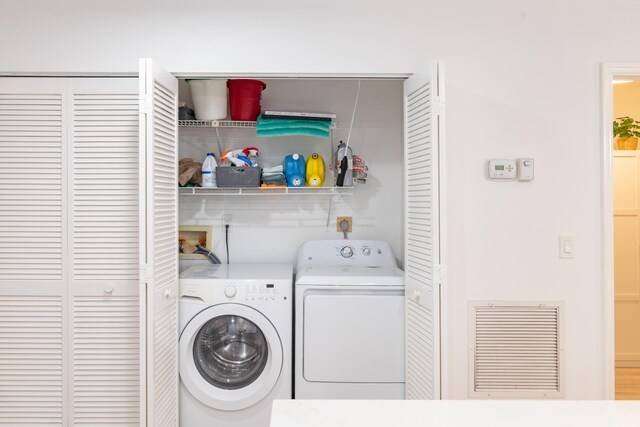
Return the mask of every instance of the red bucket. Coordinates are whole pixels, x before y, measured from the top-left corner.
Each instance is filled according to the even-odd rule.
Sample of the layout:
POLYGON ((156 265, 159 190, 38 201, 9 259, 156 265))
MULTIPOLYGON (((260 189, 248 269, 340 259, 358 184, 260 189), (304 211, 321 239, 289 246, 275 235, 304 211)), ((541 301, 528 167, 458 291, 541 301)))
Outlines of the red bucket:
POLYGON ((228 81, 227 85, 229 89, 230 111, 231 119, 239 121, 255 121, 260 113, 261 107, 261 91, 266 88, 266 84, 262 81, 246 79, 236 79, 228 81))

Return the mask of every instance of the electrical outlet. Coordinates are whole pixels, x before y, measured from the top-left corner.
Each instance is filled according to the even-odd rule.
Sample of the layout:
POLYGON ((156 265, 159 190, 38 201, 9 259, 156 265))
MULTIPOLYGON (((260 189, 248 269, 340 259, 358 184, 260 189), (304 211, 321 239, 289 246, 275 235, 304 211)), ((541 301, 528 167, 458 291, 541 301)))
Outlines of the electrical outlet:
POLYGON ((222 229, 223 233, 226 232, 226 228, 227 224, 229 226, 228 230, 229 234, 232 230, 231 223, 232 225, 232 215, 228 214, 224 215, 222 215, 222 229))
POLYGON ((337 217, 336 224, 336 231, 341 232, 343 231, 341 225, 341 224, 343 220, 347 221, 348 225, 347 226, 347 232, 352 232, 352 217, 348 216, 339 216, 341 217, 337 217))

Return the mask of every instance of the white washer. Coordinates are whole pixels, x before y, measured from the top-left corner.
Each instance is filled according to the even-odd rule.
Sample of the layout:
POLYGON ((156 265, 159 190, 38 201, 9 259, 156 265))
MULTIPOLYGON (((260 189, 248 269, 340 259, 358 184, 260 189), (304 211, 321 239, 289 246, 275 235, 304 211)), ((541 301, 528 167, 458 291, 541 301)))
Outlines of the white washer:
POLYGON ((293 265, 232 264, 193 266, 180 275, 180 333, 179 345, 180 367, 180 427, 265 427, 269 425, 272 399, 292 399, 292 287, 293 265))
POLYGON ((295 292, 295 383, 294 394, 296 399, 404 399, 404 272, 398 268, 391 248, 386 242, 361 240, 325 240, 307 242, 301 247, 298 258, 295 292))

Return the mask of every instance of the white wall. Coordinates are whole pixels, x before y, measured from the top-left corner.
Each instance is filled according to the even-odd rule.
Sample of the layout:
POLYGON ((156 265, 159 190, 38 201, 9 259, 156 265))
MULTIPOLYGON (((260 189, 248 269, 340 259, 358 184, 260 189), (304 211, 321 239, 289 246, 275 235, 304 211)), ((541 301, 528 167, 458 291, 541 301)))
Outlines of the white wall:
POLYGON ((31 1, 0 1, 3 23, 0 32, 0 71, 135 71, 138 56, 153 56, 173 72, 411 72, 430 59, 444 59, 447 69, 449 308, 449 398, 467 397, 467 299, 562 299, 566 301, 567 340, 566 357, 567 399, 603 398, 601 204, 599 117, 599 63, 604 62, 640 62, 640 38, 636 35, 640 3, 626 0, 409 0, 359 2, 342 0, 206 1, 31 1), (536 158, 536 180, 531 183, 491 183, 483 177, 487 158, 529 156, 536 158), (558 234, 576 235, 578 256, 573 260, 558 260, 558 234))

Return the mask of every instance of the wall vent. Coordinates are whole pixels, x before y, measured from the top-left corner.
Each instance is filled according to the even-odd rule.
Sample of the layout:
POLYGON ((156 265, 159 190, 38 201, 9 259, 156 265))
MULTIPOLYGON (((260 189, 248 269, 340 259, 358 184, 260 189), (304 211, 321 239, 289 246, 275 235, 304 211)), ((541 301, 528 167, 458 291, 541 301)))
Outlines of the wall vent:
POLYGON ((563 352, 562 321, 562 302, 485 302, 472 301, 470 305, 470 397, 523 398, 559 398, 563 396, 562 356, 563 352))

